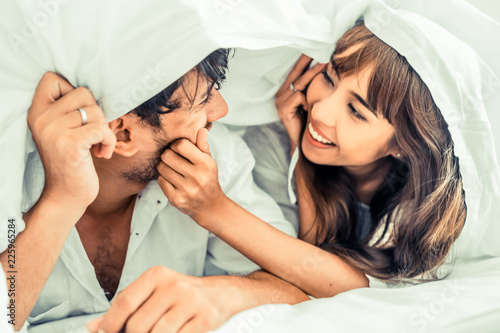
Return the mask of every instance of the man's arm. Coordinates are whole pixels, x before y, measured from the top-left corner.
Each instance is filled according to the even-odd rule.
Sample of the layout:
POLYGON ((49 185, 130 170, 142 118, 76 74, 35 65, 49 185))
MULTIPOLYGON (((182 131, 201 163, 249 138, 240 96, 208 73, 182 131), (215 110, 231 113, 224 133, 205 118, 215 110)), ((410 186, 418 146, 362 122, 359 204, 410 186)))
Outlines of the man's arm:
MULTIPOLYGON (((54 267, 72 227, 83 213, 79 210, 62 206, 58 203, 42 197, 30 211, 23 216, 26 223, 26 229, 18 235, 15 241, 16 253, 16 261, 15 265, 17 276, 15 295, 10 298, 16 301, 16 316, 14 320, 14 329, 19 330, 27 319, 54 267)), ((0 254, 0 261, 6 274, 10 271, 8 259, 8 250, 0 254)))
POLYGON ((123 327, 132 332, 173 332, 186 333, 205 332, 217 328, 235 314, 242 311, 256 306, 273 303, 282 303, 295 304, 309 299, 301 290, 266 272, 256 271, 244 277, 231 276, 194 277, 181 274, 164 267, 153 267, 144 273, 128 287, 117 295, 110 308, 104 316, 88 323, 87 327, 90 332, 97 332, 101 330, 107 333, 119 332, 123 327))
MULTIPOLYGON (((105 118, 92 95, 87 89, 79 88, 75 89, 70 83, 54 73, 45 73, 36 89, 31 107, 28 113, 27 121, 42 162, 45 174, 45 184, 40 199, 23 217, 26 223, 26 229, 18 235, 15 242, 16 252, 17 290, 11 298, 16 301, 16 315, 15 328, 19 329, 27 319, 55 265, 66 240, 71 230, 81 217, 88 206, 97 196, 99 185, 90 150, 98 157, 110 158, 113 151, 116 139, 108 126, 105 118), (79 108, 84 108, 88 118, 84 125, 79 108)), ((9 271, 8 250, 0 254, 0 261, 5 271, 9 271)))

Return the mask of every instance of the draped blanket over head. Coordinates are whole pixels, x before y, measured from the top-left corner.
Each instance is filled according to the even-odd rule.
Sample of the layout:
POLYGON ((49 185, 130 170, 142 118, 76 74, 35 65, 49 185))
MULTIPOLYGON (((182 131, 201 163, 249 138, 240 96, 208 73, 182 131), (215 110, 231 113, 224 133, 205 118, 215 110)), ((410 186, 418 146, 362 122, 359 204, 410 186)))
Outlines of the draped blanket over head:
POLYGON ((316 56, 322 48, 330 48, 332 44, 328 20, 307 13, 298 2, 262 1, 248 3, 243 1, 162 1, 83 1, 49 0, 39 2, 21 1, 2 1, 0 11, 0 67, 0 127, 1 182, 0 199, 0 252, 7 248, 7 219, 15 218, 18 232, 25 228, 20 216, 25 159, 28 153, 35 148, 27 130, 26 117, 36 85, 45 72, 54 71, 62 75, 74 85, 88 87, 104 109, 107 118, 111 120, 128 112, 155 95, 184 74, 218 47, 240 47, 258 49, 289 46, 316 56))
MULTIPOLYGON (((496 137, 497 149, 496 153, 492 128, 500 126, 500 61, 499 24, 460 0, 418 0, 412 1, 342 0, 266 0, 242 1, 238 0, 144 1, 119 0, 109 1, 88 0, 84 1, 50 0, 38 2, 19 0, 1 2, 0 15, 0 106, 0 178, 0 252, 7 247, 7 220, 12 217, 16 220, 18 232, 24 228, 21 216, 22 192, 26 155, 35 148, 26 124, 26 117, 36 85, 45 71, 54 71, 64 76, 75 86, 87 86, 102 106, 109 121, 125 114, 166 87, 185 73, 211 52, 220 47, 238 48, 230 66, 229 78, 222 92, 231 109, 225 123, 242 126, 266 123, 277 119, 273 103, 273 96, 299 54, 304 53, 322 62, 328 61, 336 40, 360 18, 364 19, 367 27, 406 58, 426 83, 449 126, 464 181, 467 207, 467 217, 464 229, 452 252, 464 266, 474 258, 500 257, 500 175, 497 156, 500 139, 496 137)), ((375 290, 352 291, 330 304, 347 303, 362 299, 373 301, 380 298, 375 290)), ((308 319, 319 321, 320 312, 308 319)), ((262 314, 267 319, 281 316, 262 314)), ((283 315, 283 323, 291 318, 283 315)), ((497 261, 496 272, 500 275, 497 261)))

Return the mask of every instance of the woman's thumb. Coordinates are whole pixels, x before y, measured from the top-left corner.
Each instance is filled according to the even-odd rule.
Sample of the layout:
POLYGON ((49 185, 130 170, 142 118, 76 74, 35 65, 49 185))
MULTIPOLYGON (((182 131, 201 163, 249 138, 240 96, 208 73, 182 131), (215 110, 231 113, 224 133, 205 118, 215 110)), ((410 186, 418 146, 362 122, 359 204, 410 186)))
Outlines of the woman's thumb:
POLYGON ((196 143, 197 147, 203 152, 208 154, 211 155, 208 140, 208 130, 205 128, 203 128, 198 131, 196 143))

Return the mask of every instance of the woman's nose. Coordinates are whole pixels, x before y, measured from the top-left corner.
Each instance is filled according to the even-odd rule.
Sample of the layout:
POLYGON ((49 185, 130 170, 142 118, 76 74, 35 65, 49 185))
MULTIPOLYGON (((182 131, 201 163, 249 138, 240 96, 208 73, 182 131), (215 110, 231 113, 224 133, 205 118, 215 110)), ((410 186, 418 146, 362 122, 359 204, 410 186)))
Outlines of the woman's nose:
POLYGON ((335 106, 329 104, 327 100, 323 100, 314 104, 310 111, 311 113, 310 117, 314 120, 314 122, 320 125, 327 127, 335 127, 338 114, 335 109, 335 106))

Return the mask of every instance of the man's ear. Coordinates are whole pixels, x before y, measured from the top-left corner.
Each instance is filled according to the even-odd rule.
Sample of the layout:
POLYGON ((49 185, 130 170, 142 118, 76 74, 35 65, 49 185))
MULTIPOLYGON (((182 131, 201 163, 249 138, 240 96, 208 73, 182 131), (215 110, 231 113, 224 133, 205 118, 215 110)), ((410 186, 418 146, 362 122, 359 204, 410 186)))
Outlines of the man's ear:
POLYGON ((125 157, 130 157, 137 153, 139 149, 137 142, 135 139, 136 131, 135 131, 137 124, 133 121, 132 117, 125 115, 108 123, 109 127, 115 135, 117 140, 115 147, 114 152, 125 157))

